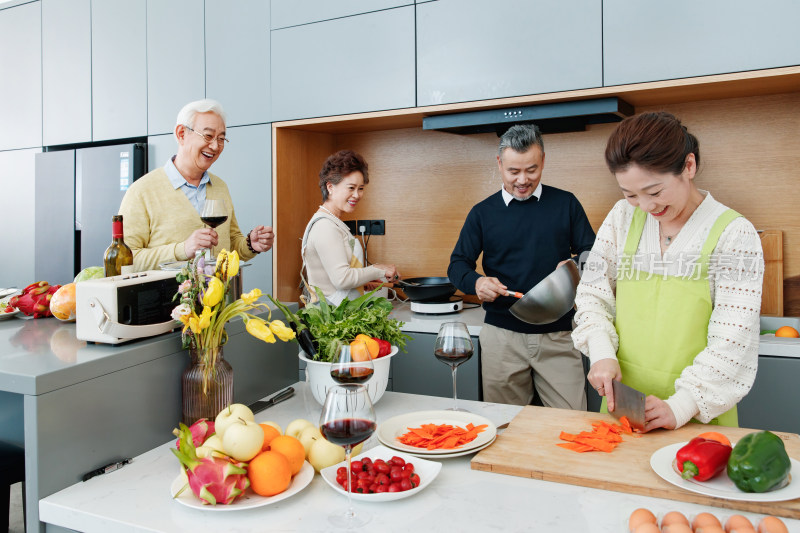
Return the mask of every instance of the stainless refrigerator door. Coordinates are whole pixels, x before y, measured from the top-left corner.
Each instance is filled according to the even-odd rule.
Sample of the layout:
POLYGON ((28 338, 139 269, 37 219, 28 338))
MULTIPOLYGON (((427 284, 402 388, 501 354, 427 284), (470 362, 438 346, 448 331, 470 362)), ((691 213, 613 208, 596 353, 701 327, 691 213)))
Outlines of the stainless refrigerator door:
POLYGON ((63 284, 71 282, 75 276, 74 221, 75 175, 75 150, 36 153, 35 164, 35 265, 32 280, 45 280, 52 284, 63 284))
POLYGON ((75 192, 76 204, 76 226, 80 231, 80 268, 102 265, 105 251, 111 241, 111 217, 118 213, 121 202, 126 190, 134 180, 141 176, 146 165, 145 145, 136 143, 86 148, 76 150, 76 188, 75 192))

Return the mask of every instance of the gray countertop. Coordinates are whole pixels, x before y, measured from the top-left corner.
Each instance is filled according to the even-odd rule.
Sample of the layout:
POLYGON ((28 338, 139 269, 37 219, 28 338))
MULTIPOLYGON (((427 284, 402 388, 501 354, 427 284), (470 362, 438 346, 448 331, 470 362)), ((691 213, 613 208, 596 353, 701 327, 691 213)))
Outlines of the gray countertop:
POLYGON ((478 336, 484 322, 485 312, 480 306, 472 307, 477 304, 465 304, 465 309, 454 313, 432 315, 419 313, 411 311, 410 302, 403 302, 393 301, 394 309, 390 316, 405 323, 401 329, 405 332, 412 333, 438 333, 440 325, 445 322, 458 321, 466 323, 470 335, 478 336))

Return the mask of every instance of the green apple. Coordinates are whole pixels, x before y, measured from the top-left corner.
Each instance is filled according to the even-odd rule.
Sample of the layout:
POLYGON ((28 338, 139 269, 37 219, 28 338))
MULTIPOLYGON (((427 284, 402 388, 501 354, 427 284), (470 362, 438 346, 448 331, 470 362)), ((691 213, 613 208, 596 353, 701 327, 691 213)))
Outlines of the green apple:
POLYGON ((307 427, 316 425, 305 419, 295 419, 289 423, 289 424, 286 428, 285 435, 291 436, 298 439, 299 434, 307 427))
POLYGON ((264 434, 260 425, 252 421, 246 421, 241 419, 237 419, 228 425, 222 438, 223 447, 226 453, 236 460, 245 462, 249 461, 261 451, 264 438, 264 434))
POLYGON ((345 459, 345 452, 344 448, 338 445, 331 443, 323 438, 321 438, 314 441, 310 448, 308 456, 308 461, 318 473, 321 469, 337 464, 345 459))
POLYGON ((254 415, 250 409, 245 405, 241 404, 231 404, 231 405, 223 409, 217 416, 215 420, 215 432, 218 436, 223 437, 226 430, 232 423, 238 420, 254 422, 254 415))
POLYGON ((222 439, 216 434, 214 434, 205 441, 202 446, 198 447, 196 451, 197 455, 201 458, 213 456, 221 457, 226 455, 224 449, 222 439))
POLYGON ((305 450, 306 458, 308 458, 311 447, 316 440, 324 438, 321 433, 318 427, 314 426, 308 426, 300 433, 299 438, 300 441, 303 445, 305 450))

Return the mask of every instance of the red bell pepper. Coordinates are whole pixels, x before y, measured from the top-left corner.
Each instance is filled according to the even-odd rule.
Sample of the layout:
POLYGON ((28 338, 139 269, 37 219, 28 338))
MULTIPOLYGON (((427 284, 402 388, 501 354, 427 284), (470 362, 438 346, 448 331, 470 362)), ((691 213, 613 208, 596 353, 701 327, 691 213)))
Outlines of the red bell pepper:
POLYGON ((726 469, 728 460, 732 451, 732 447, 715 440, 695 437, 679 450, 676 455, 677 467, 684 479, 692 479, 696 481, 705 481, 714 477, 726 469))
POLYGON ((378 343, 379 347, 379 351, 377 357, 379 358, 389 354, 391 351, 391 346, 390 342, 374 337, 372 338, 378 343))

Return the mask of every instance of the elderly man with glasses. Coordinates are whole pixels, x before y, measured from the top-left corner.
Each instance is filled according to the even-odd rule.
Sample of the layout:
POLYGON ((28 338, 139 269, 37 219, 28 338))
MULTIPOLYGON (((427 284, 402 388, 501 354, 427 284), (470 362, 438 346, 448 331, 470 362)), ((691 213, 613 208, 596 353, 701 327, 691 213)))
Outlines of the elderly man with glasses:
POLYGON ((214 248, 215 252, 223 249, 236 250, 243 260, 249 260, 259 253, 270 250, 274 239, 273 228, 258 225, 245 236, 239 228, 228 187, 222 179, 208 171, 221 154, 226 144, 225 115, 220 104, 213 100, 206 99, 188 103, 178 114, 174 132, 178 145, 178 152, 164 166, 149 173, 133 183, 124 196, 119 212, 124 217, 125 231, 124 240, 134 253, 134 271, 157 269, 160 263, 186 260, 194 256, 196 252, 214 248), (227 219, 215 228, 206 227, 200 217, 207 200, 216 200, 223 205, 222 213, 227 219))

